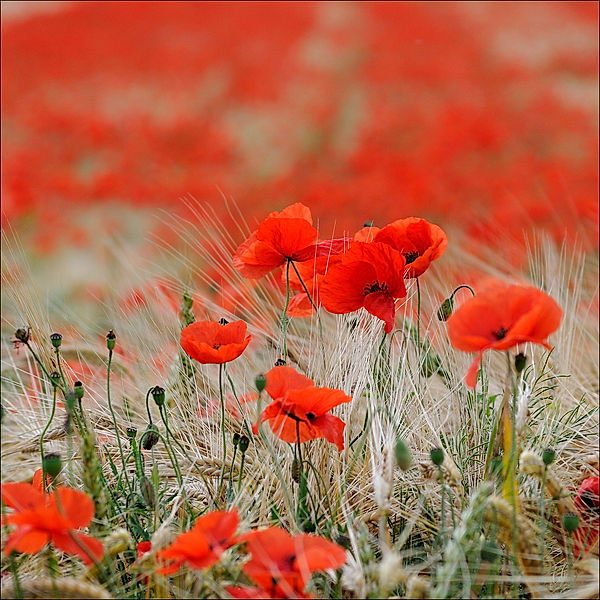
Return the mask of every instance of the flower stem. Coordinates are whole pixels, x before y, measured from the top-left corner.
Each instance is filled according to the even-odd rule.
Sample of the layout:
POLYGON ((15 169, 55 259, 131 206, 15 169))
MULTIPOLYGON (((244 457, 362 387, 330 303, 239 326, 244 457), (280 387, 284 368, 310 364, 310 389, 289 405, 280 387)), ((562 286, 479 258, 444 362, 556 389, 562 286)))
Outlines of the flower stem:
POLYGON ((462 284, 455 288, 450 297, 451 300, 457 292, 458 291, 463 288, 469 289, 473 296, 473 297, 476 295, 472 287, 466 284, 462 284))
POLYGON ((57 386, 53 386, 53 401, 51 413, 50 417, 40 437, 40 449, 42 464, 42 488, 45 493, 46 491, 46 473, 44 465, 44 438, 47 431, 51 424, 54 417, 56 406, 56 402, 57 386))
POLYGON ((283 350, 284 360, 288 361, 287 360, 287 320, 288 322, 287 311, 289 306, 290 294, 289 273, 289 269, 291 261, 292 260, 288 259, 286 265, 286 300, 283 312, 282 320, 283 338, 283 350))
POLYGON ((109 349, 109 352, 107 368, 107 403, 112 416, 113 423, 116 435, 120 456, 122 463, 122 467, 128 487, 132 491, 131 483, 126 470, 126 464, 122 445, 119 432, 115 413, 112 406, 110 390, 110 378, 111 366, 113 351, 109 349))
POLYGON ((219 485, 216 497, 219 498, 223 485, 226 465, 227 443, 225 425, 225 405, 223 391, 223 374, 224 364, 219 364, 219 390, 221 414, 221 428, 223 444, 223 453, 222 462, 219 485))

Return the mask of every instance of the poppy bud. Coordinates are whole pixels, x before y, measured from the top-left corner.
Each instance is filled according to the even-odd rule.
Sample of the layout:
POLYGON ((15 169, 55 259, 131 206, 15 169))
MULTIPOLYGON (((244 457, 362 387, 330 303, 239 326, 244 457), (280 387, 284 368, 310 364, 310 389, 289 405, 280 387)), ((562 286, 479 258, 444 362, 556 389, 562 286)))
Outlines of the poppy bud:
POLYGON ((50 339, 54 348, 56 349, 60 348, 62 341, 62 335, 59 333, 54 333, 50 335, 50 339))
POLYGON ((441 466, 444 460, 444 454, 443 449, 438 447, 431 450, 430 455, 431 460, 435 466, 441 466))
POLYGON ((146 476, 142 476, 139 481, 140 492, 145 503, 148 507, 152 508, 155 503, 155 498, 154 489, 150 481, 146 476))
POLYGON ((250 441, 248 437, 244 435, 241 435, 239 441, 239 447, 241 452, 244 453, 246 452, 249 446, 250 441))
POLYGON ((159 386, 155 386, 155 387, 151 389, 151 394, 157 406, 160 407, 164 405, 165 399, 165 389, 159 386))
POLYGON ((515 369, 517 373, 521 373, 525 367, 526 366, 527 358, 525 354, 523 353, 518 353, 515 357, 514 361, 515 369))
POLYGON ((543 450, 542 455, 542 459, 545 465, 547 466, 551 464, 555 459, 556 453, 554 449, 550 447, 548 447, 543 450))
POLYGON ((230 322, 224 318, 222 318, 219 320, 219 324, 222 326, 224 326, 228 324, 230 322))
POLYGON ((17 340, 23 343, 28 343, 28 342, 30 338, 30 334, 29 329, 21 328, 20 328, 16 330, 15 335, 16 340, 17 340))
POLYGON ((401 469, 405 471, 409 469, 412 463, 412 459, 410 450, 403 440, 399 438, 396 443, 394 452, 395 456, 396 463, 401 469))
POLYGON ((440 306, 437 312, 438 319, 441 321, 445 321, 452 315, 454 306, 454 301, 452 297, 448 297, 450 298, 446 298, 440 306))
POLYGON ((142 436, 141 445, 143 449, 148 450, 152 448, 160 440, 158 430, 154 425, 149 425, 145 431, 142 436))
POLYGON ((565 530, 570 533, 574 532, 579 526, 579 517, 572 513, 568 513, 563 516, 562 522, 565 530))
POLYGON ((106 344, 109 351, 111 351, 114 349, 116 342, 116 336, 113 330, 112 329, 107 333, 106 338, 106 344))
POLYGON ((278 358, 274 364, 275 367, 281 366, 285 366, 286 365, 286 361, 284 359, 280 358, 279 359, 278 358))
POLYGON ((182 312, 185 311, 189 311, 193 306, 193 299, 188 292, 184 292, 182 298, 182 304, 181 308, 182 312))
POLYGON ((263 393, 262 392, 265 388, 267 383, 267 379, 265 375, 263 374, 259 374, 255 379, 255 385, 259 393, 263 393))
POLYGON ((500 554, 498 546, 492 541, 486 541, 483 545, 481 549, 481 561, 492 563, 496 561, 500 554))
POLYGON ((77 398, 80 400, 83 398, 84 394, 84 387, 81 381, 75 381, 73 390, 77 398))
POLYGON ((62 461, 60 455, 56 453, 49 453, 43 456, 43 469, 51 478, 55 478, 60 472, 62 468, 62 461))
POLYGON ((297 458, 294 458, 292 462, 291 469, 291 476, 294 482, 299 483, 300 479, 300 463, 297 458))
POLYGON ((233 445, 236 446, 237 446, 240 440, 240 434, 236 432, 236 433, 233 434, 233 445))
POLYGON ((59 386, 61 377, 59 372, 55 371, 54 370, 51 374, 50 372, 50 377, 51 381, 54 386, 59 386))
POLYGON ((134 427, 127 427, 126 430, 126 434, 129 439, 135 439, 137 434, 137 429, 134 427))

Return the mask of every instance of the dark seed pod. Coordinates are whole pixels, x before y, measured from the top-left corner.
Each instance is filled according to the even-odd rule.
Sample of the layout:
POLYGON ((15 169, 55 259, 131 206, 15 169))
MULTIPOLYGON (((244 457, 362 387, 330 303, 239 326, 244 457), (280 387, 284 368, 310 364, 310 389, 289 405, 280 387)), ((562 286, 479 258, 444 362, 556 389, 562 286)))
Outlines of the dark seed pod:
POLYGON ((50 339, 54 348, 56 349, 60 348, 62 341, 62 335, 59 333, 54 333, 50 335, 50 339))
POLYGON ((274 364, 275 367, 281 366, 285 366, 286 365, 286 361, 284 359, 280 358, 279 359, 278 358, 274 364))
POLYGON ((570 533, 574 532, 579 526, 579 517, 572 513, 568 513, 563 516, 562 522, 565 530, 570 533))
POLYGON ((234 447, 238 445, 240 440, 240 434, 236 432, 236 433, 233 434, 233 439, 232 439, 234 447))
POLYGON ((517 373, 521 373, 525 367, 527 362, 527 358, 525 354, 523 353, 518 353, 515 357, 514 361, 515 369, 517 373))
POLYGON ((20 328, 15 331, 15 337, 17 341, 24 343, 28 343, 31 337, 30 330, 25 328, 20 328))
POLYGON ((229 322, 227 319, 223 318, 222 317, 219 321, 219 324, 222 326, 224 326, 228 324, 229 322))
POLYGON ((112 329, 107 333, 106 338, 106 344, 109 351, 113 350, 116 344, 116 335, 112 329))
POLYGON ((156 386, 151 389, 151 394, 157 406, 160 407, 164 405, 165 399, 165 389, 159 386, 156 386))
POLYGON ((556 453, 554 449, 550 447, 548 447, 543 450, 542 455, 542 459, 545 465, 548 466, 554 462, 556 455, 556 453))
POLYGON ((291 469, 291 475, 294 482, 299 483, 300 481, 300 462, 296 459, 298 458, 294 458, 292 462, 291 469))
POLYGON ((55 371, 54 370, 51 374, 50 372, 50 377, 51 381, 54 386, 58 386, 60 384, 61 376, 59 372, 55 371))
POLYGON ((126 434, 129 439, 135 439, 137 434, 137 429, 134 427, 127 427, 126 430, 126 434))
POLYGON ((241 435, 239 441, 239 448, 242 453, 246 452, 249 446, 250 441, 248 437, 244 435, 241 435))
POLYGON ((149 425, 143 434, 141 440, 141 445, 144 450, 149 450, 158 443, 160 437, 157 428, 153 425, 149 425))
POLYGON ((78 399, 80 400, 83 398, 84 394, 84 387, 81 381, 76 381, 74 384, 73 391, 78 399))

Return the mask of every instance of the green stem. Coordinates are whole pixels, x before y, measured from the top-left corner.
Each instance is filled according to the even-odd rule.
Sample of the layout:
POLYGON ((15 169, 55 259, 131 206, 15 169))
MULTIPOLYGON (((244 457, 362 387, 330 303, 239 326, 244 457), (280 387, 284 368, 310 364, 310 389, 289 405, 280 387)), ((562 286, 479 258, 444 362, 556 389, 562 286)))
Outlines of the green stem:
POLYGON ((60 375, 65 389, 67 389, 67 384, 66 380, 62 367, 60 356, 60 350, 59 348, 55 348, 56 360, 60 375))
POLYGON ((438 467, 439 471, 439 478, 441 489, 441 524, 440 535, 441 547, 444 548, 445 528, 445 484, 443 471, 441 467, 438 467))
POLYGON ((110 390, 110 374, 113 351, 109 349, 109 354, 107 368, 107 401, 109 409, 111 413, 119 450, 120 457, 122 462, 122 470, 124 471, 125 479, 131 492, 132 488, 127 472, 125 459, 115 413, 112 406, 110 390))
POLYGON ((324 343, 324 339, 323 328, 321 319, 319 311, 309 292, 305 283, 293 261, 290 262, 311 304, 314 309, 316 314, 319 331, 321 349, 322 353, 323 363, 325 372, 327 368, 326 359, 326 355, 324 343))
POLYGON ((231 387, 234 398, 235 399, 245 428, 247 433, 250 440, 253 440, 254 436, 253 436, 251 428, 246 419, 242 409, 241 404, 238 398, 233 381, 227 369, 227 367, 224 363, 224 369, 231 387))
POLYGON ((462 284, 455 288, 455 289, 452 294, 451 293, 450 299, 453 299, 454 296, 460 289, 465 288, 470 290, 474 298, 475 294, 476 295, 472 287, 468 285, 464 284, 462 284))
POLYGON ((56 404, 56 399, 57 387, 56 384, 53 388, 53 401, 51 413, 50 417, 40 437, 40 449, 42 464, 42 481, 43 491, 46 492, 46 473, 44 463, 44 450, 43 446, 44 442, 44 438, 47 431, 51 424, 55 414, 56 404))
MULTIPOLYGON (((25 344, 31 353, 34 359, 47 378, 52 382, 52 379, 46 368, 41 360, 28 342, 25 343, 25 344)), ((58 387, 66 396, 66 389, 63 385, 59 384, 54 384, 53 382, 53 386, 58 387)))
POLYGON ((287 311, 289 306, 290 294, 289 271, 291 261, 292 260, 288 259, 286 265, 286 300, 283 312, 282 322, 283 336, 283 348, 284 360, 287 361, 287 322, 288 318, 287 315, 287 311))
POLYGON ((219 368, 219 390, 221 414, 221 427, 223 446, 223 451, 222 464, 219 485, 216 496, 219 500, 224 480, 227 450, 227 444, 225 424, 225 405, 223 391, 223 383, 222 378, 224 366, 220 363, 219 368))
POLYGON ((540 547, 539 551, 540 555, 540 576, 543 576, 544 568, 545 533, 546 528, 545 509, 545 488, 547 476, 547 465, 544 465, 544 468, 542 476, 540 491, 540 501, 539 505, 540 519, 540 547))
POLYGON ((243 472, 245 461, 245 452, 241 452, 241 461, 239 474, 238 479, 238 494, 240 493, 243 476, 243 472))

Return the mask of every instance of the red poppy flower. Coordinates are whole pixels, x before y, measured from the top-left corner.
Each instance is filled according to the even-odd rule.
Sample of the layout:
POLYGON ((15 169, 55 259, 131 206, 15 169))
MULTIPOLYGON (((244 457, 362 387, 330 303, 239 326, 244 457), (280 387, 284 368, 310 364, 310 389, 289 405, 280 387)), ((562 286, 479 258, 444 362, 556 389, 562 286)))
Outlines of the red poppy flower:
POLYGON ((399 252, 386 244, 374 242, 372 243, 354 242, 342 257, 341 262, 332 266, 322 280, 320 286, 320 299, 324 307, 330 312, 337 314, 350 313, 363 307, 370 313, 384 321, 386 334, 393 329, 395 317, 395 299, 407 296, 403 276, 405 264, 405 259, 399 252))
POLYGON ((225 549, 234 543, 232 538, 239 523, 239 517, 236 508, 231 511, 214 511, 199 518, 192 529, 179 535, 170 546, 156 553, 157 559, 171 561, 168 565, 158 569, 157 573, 168 574, 176 572, 184 562, 193 569, 200 570, 211 566, 217 562, 225 549))
POLYGON ((396 249, 405 257, 406 263, 405 277, 418 277, 429 267, 430 263, 440 257, 444 252, 447 246, 447 237, 441 228, 420 218, 410 217, 395 221, 378 231, 372 241, 385 243, 396 249))
POLYGON ((242 568, 243 572, 273 598, 288 598, 305 597, 303 591, 313 572, 340 568, 346 561, 346 551, 338 545, 321 537, 304 534, 292 536, 286 531, 276 526, 260 531, 253 531, 241 537, 239 541, 245 541, 251 558, 242 568))
POLYGON ((309 260, 319 256, 325 256, 331 253, 338 253, 343 250, 345 240, 330 240, 317 243, 318 233, 317 229, 312 226, 312 216, 309 208, 299 202, 287 207, 280 212, 273 212, 261 223, 256 231, 252 233, 248 239, 239 246, 233 258, 233 265, 244 277, 252 279, 260 278, 289 260, 299 262, 309 260))
POLYGON ((542 345, 548 349, 551 348, 545 339, 558 328, 562 317, 562 311, 556 302, 549 296, 536 288, 528 286, 510 285, 500 282, 492 282, 484 290, 468 300, 451 315, 447 322, 449 338, 455 348, 468 352, 479 352, 467 373, 466 382, 469 387, 475 387, 479 365, 484 351, 489 349, 498 350, 506 350, 522 343, 529 342, 542 345))
POLYGON ((578 511, 581 518, 579 526, 574 533, 574 555, 577 559, 581 554, 590 550, 597 544, 599 536, 600 518, 600 495, 599 476, 586 478, 579 487, 574 503, 578 511))
MULTIPOLYGON (((341 403, 352 401, 342 390, 314 387, 314 382, 290 367, 282 366, 272 368, 266 375, 267 381, 266 390, 274 402, 265 408, 260 416, 260 422, 268 421, 274 434, 284 441, 294 443, 298 440, 303 442, 318 438, 324 438, 337 446, 340 451, 344 448, 343 432, 346 424, 337 417, 327 412, 341 403)), ((253 426, 253 432, 257 433, 258 423, 253 426)))
POLYGON ((247 327, 244 321, 235 321, 224 325, 210 321, 198 321, 184 328, 181 332, 180 342, 181 346, 188 356, 203 364, 220 364, 232 361, 241 355, 251 340, 251 336, 245 337, 247 327))
POLYGON ((5 518, 5 522, 18 528, 8 536, 4 550, 7 555, 13 550, 29 554, 37 553, 49 542, 64 552, 78 556, 87 564, 92 564, 92 557, 98 561, 103 555, 103 546, 100 541, 76 530, 88 526, 94 514, 94 503, 85 493, 66 487, 59 487, 51 494, 45 494, 29 483, 6 483, 1 486, 3 504, 16 510, 5 518))

